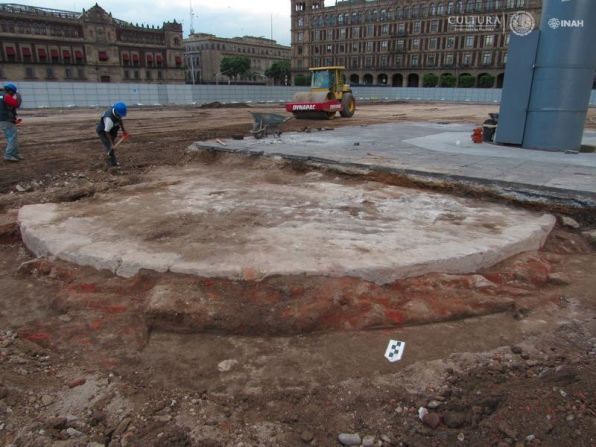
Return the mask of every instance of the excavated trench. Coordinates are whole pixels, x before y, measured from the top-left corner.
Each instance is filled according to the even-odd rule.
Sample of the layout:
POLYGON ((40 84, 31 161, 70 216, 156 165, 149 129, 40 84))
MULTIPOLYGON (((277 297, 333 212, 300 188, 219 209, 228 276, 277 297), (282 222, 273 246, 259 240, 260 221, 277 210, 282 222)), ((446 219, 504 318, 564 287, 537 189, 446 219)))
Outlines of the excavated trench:
MULTIPOLYGON (((434 322, 505 311, 516 307, 516 299, 547 283, 551 268, 549 260, 535 251, 542 246, 556 222, 553 216, 500 205, 309 170, 289 169, 286 162, 231 156, 193 162, 182 168, 156 168, 140 183, 73 203, 31 205, 20 209, 19 222, 22 240, 35 255, 57 259, 65 276, 73 279, 53 303, 59 311, 91 309, 99 314, 94 324, 100 329, 105 318, 122 323, 122 335, 153 329, 181 332, 210 332, 249 335, 285 335, 319 331, 372 329, 434 322), (91 270, 97 271, 97 280, 78 280, 80 269, 91 270)), ((42 264, 31 267, 49 273, 57 268, 42 264)), ((131 335, 141 345, 145 336, 131 335)))

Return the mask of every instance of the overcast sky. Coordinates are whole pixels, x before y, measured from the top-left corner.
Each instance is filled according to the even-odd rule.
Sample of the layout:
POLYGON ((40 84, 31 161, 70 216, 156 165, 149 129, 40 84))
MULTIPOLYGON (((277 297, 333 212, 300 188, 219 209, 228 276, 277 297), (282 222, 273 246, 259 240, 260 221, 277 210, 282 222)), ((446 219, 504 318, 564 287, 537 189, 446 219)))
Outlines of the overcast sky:
MULTIPOLYGON (((231 37, 247 35, 271 38, 271 19, 273 19, 273 38, 284 45, 290 45, 290 0, 192 0, 193 9, 195 14, 194 25, 195 32, 205 32, 224 37, 231 37)), ((135 23, 161 26, 164 21, 176 20, 182 22, 185 36, 189 34, 190 20, 190 0, 98 0, 99 5, 109 12, 116 18, 135 23)), ((80 11, 84 8, 88 9, 95 4, 95 0, 13 0, 14 3, 74 11, 80 11)), ((325 2, 334 5, 334 0, 325 2)))

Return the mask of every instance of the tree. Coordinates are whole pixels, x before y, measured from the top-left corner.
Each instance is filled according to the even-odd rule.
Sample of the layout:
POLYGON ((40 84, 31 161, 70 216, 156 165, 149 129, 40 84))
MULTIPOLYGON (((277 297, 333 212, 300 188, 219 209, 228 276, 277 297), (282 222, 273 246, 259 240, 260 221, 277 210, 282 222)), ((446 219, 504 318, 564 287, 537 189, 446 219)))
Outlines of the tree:
POLYGON ((461 76, 460 74, 458 86, 464 88, 469 88, 474 86, 475 80, 474 76, 473 76, 469 74, 462 74, 461 76))
POLYGON ((445 73, 440 76, 439 86, 442 87, 455 87, 457 80, 455 76, 449 73, 445 73))
POLYGON ((232 79, 236 80, 240 76, 246 74, 250 69, 250 59, 241 55, 236 57, 224 57, 220 64, 220 72, 225 75, 232 79))
POLYGON ((265 75, 269 78, 273 78, 275 84, 285 84, 285 81, 290 79, 290 73, 291 69, 289 61, 277 61, 272 64, 270 68, 265 71, 265 75))
POLYGON ((478 79, 478 87, 483 88, 492 88, 494 85, 496 79, 493 75, 489 74, 482 74, 478 79))
POLYGON ((426 73, 423 77, 423 87, 436 87, 437 84, 439 79, 438 76, 432 73, 426 73))

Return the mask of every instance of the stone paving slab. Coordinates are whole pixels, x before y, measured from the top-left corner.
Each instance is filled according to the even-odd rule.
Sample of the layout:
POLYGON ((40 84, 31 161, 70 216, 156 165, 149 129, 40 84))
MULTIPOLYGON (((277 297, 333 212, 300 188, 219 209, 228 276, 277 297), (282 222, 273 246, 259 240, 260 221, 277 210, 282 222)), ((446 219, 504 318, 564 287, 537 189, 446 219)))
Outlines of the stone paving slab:
POLYGON ((493 265, 516 254, 540 248, 554 225, 554 217, 486 202, 365 181, 357 183, 317 172, 297 173, 277 169, 248 167, 243 159, 224 163, 160 168, 152 171, 147 182, 99 195, 88 201, 69 203, 28 205, 19 210, 19 222, 23 241, 37 256, 54 256, 74 263, 109 270, 126 278, 135 275, 140 269, 233 279, 256 280, 279 275, 306 275, 359 278, 380 284, 432 272, 451 273, 470 273, 493 265))
MULTIPOLYGON (((364 126, 344 127, 329 131, 284 133, 279 139, 271 138, 256 140, 250 137, 243 140, 225 140, 225 147, 216 141, 197 142, 192 146, 196 149, 207 149, 220 151, 258 153, 328 163, 335 163, 375 170, 384 169, 407 175, 449 176, 451 180, 476 182, 548 199, 565 200, 589 208, 596 208, 596 154, 583 153, 575 154, 529 150, 486 143, 476 144, 471 142, 470 134, 474 126, 465 124, 407 123, 394 123, 364 126)), ((584 143, 593 143, 596 139, 596 131, 586 131, 584 143)))

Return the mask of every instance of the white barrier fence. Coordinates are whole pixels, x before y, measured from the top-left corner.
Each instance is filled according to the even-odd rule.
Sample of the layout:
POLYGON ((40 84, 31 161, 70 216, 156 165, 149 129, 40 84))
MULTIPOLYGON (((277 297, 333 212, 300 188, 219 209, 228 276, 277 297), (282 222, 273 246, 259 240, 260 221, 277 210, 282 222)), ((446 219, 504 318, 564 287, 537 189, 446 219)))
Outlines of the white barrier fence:
MULTIPOLYGON (((221 103, 284 103, 290 101, 296 92, 306 90, 308 87, 293 87, 229 85, 140 84, 122 83, 123 84, 66 82, 30 82, 25 81, 17 83, 23 96, 23 108, 103 107, 120 100, 132 106, 179 105, 203 104, 217 101, 221 103)), ((354 87, 354 94, 358 101, 416 101, 482 103, 500 103, 501 89, 450 88, 354 87)), ((596 108, 596 90, 592 90, 590 106, 596 108)))

